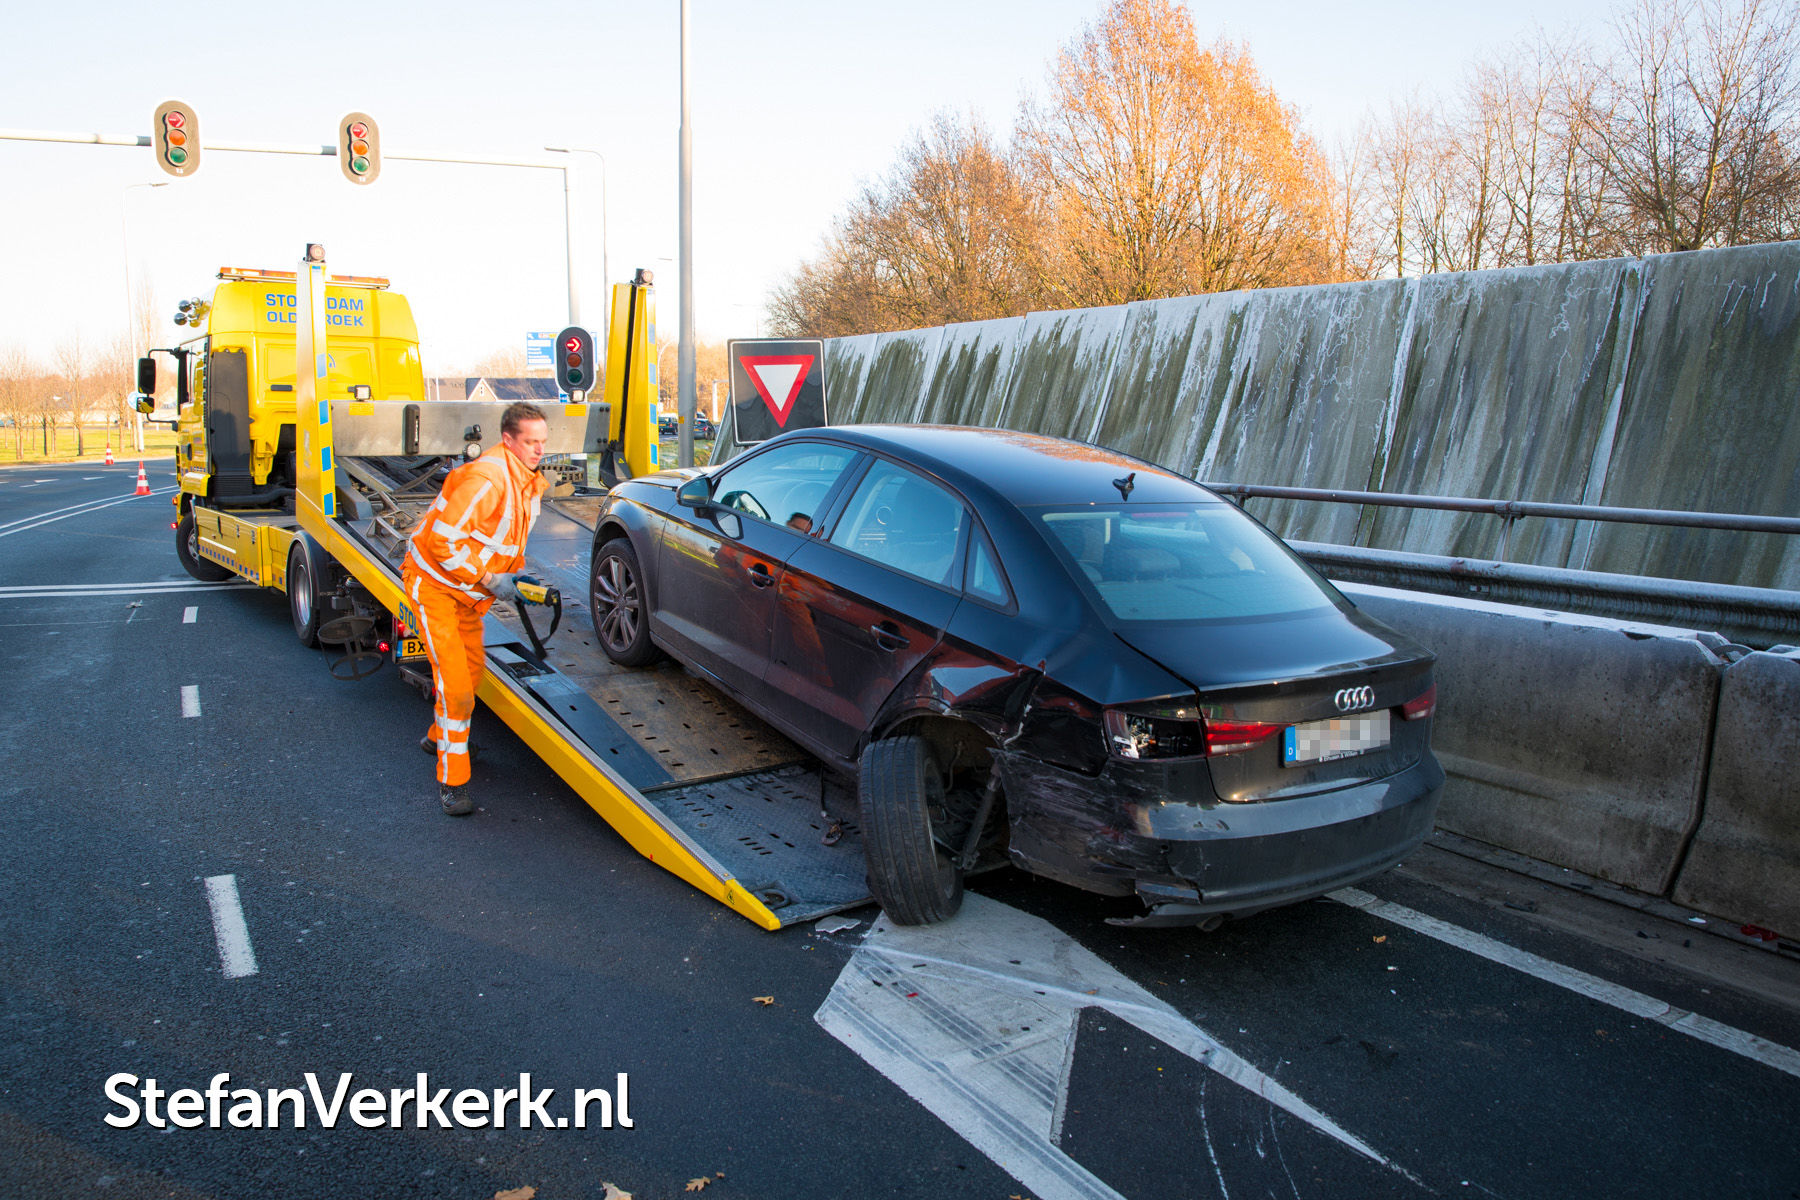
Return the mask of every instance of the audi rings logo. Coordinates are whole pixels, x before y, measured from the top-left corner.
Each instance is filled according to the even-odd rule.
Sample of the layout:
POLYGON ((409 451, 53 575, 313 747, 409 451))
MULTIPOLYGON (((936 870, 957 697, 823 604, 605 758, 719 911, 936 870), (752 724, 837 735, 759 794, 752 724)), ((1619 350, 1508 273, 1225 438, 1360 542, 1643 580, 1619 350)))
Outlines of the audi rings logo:
POLYGON ((1370 685, 1341 689, 1335 693, 1334 700, 1338 711, 1346 713, 1362 709, 1373 707, 1375 700, 1374 690, 1370 685))

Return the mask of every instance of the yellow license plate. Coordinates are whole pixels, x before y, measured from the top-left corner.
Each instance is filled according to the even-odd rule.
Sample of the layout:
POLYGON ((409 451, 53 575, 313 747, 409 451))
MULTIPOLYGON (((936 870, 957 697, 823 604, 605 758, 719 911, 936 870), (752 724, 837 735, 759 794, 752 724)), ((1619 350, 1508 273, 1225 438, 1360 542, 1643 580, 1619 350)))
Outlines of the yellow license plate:
POLYGON ((402 659, 425 658, 427 654, 423 640, 418 638, 403 638, 400 644, 398 657, 402 659))

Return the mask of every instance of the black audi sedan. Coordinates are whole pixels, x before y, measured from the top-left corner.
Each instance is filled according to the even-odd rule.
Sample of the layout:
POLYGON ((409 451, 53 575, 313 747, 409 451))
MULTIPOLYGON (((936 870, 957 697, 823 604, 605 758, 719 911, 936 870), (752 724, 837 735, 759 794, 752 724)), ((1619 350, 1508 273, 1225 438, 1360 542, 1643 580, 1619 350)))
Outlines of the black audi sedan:
POLYGON ((853 778, 872 894, 898 924, 935 923, 958 910, 964 872, 1005 857, 1029 872, 1104 894, 1140 897, 1148 910, 1133 923, 1205 925, 1319 895, 1390 868, 1429 834, 1444 776, 1428 744, 1436 696, 1430 651, 1360 611, 1253 518, 1188 478, 1096 446, 1003 430, 920 426, 847 426, 787 433, 719 467, 658 472, 611 490, 597 520, 589 598, 604 651, 623 666, 645 666, 665 652, 724 690, 846 778, 853 778))

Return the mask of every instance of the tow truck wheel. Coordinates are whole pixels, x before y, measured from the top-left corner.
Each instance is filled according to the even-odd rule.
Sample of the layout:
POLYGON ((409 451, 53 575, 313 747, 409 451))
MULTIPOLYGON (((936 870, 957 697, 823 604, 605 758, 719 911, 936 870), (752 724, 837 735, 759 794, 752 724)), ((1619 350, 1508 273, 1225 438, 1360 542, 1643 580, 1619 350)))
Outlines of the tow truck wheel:
POLYGON ((612 661, 626 667, 646 667, 662 655, 650 639, 641 571, 634 549, 628 537, 620 536, 605 543, 594 557, 590 580, 590 609, 602 649, 612 661))
POLYGON ((193 577, 204 582, 219 582, 233 577, 233 571, 200 557, 197 524, 191 510, 182 515, 176 530, 176 549, 178 558, 185 570, 193 577))
POLYGON ((906 735, 874 742, 866 748, 859 762, 859 822, 863 833, 869 888, 889 919, 897 925, 936 924, 954 915, 961 906, 964 875, 933 837, 933 821, 943 822, 946 816, 944 779, 929 743, 922 736, 906 735))
POLYGON ((320 586, 323 574, 318 559, 305 537, 299 537, 291 544, 288 557, 286 583, 291 615, 295 632, 302 645, 312 648, 319 646, 320 608, 320 586))

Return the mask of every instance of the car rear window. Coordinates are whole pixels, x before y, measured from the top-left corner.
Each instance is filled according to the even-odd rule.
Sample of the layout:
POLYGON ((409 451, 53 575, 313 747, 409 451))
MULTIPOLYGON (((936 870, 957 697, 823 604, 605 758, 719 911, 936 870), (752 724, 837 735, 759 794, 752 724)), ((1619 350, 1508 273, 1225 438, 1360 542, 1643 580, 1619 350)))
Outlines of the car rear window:
POLYGON ((1087 505, 1069 508, 1043 507, 1032 511, 1078 581, 1113 619, 1123 622, 1185 622, 1271 617, 1337 606, 1333 592, 1277 539, 1228 502, 1188 505, 1087 505))

